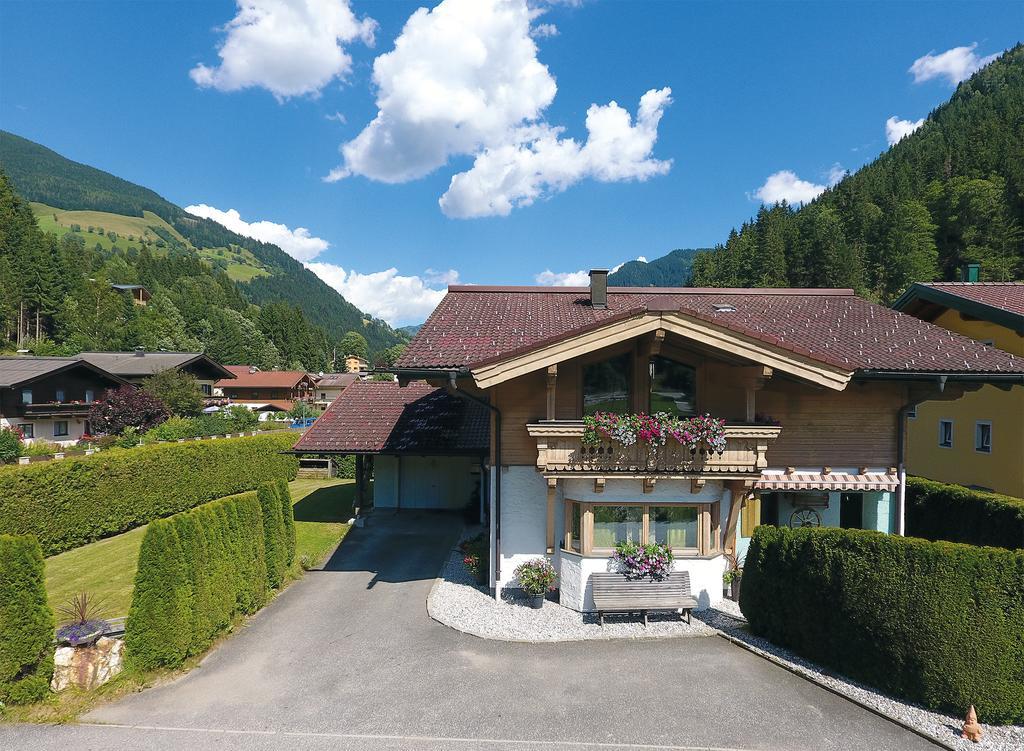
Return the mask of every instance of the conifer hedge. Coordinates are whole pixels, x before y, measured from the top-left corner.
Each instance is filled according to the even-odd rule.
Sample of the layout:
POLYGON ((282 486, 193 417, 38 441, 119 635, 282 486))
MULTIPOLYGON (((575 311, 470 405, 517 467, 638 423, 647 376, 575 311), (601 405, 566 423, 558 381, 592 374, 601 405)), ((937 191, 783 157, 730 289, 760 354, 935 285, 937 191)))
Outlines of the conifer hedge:
POLYGON ((264 483, 257 489, 257 497, 261 505, 265 542, 265 555, 268 585, 273 589, 279 588, 283 582, 288 567, 288 534, 283 517, 281 497, 275 483, 264 483))
POLYGON ((754 632, 805 657, 893 695, 959 716, 973 703, 984 723, 1024 723, 1024 551, 897 537, 869 531, 834 529, 786 529, 763 525, 756 530, 745 561, 740 606, 754 632))
POLYGON ((296 436, 290 432, 221 440, 143 446, 124 451, 110 450, 87 457, 0 469, 0 533, 36 535, 46 557, 196 506, 224 496, 256 489, 263 482, 294 478, 298 469, 296 457, 279 453, 291 448, 296 436))
POLYGON ((221 499, 149 524, 141 545, 132 599, 125 632, 126 659, 131 666, 143 670, 180 665, 187 657, 203 652, 237 615, 255 612, 266 602, 268 578, 265 557, 266 543, 263 522, 263 509, 255 491, 221 499))
POLYGON ((293 503, 288 482, 282 478, 279 478, 276 483, 277 490, 281 500, 282 512, 288 544, 288 552, 287 565, 290 566, 294 562, 296 546, 296 533, 294 515, 293 503))
POLYGON ((2 534, 0 538, 0 702, 12 704, 28 703, 40 700, 47 694, 53 671, 54 616, 48 604, 45 590, 44 559, 38 542, 33 536, 18 536, 2 534))
POLYGON ((1015 549, 1024 548, 1024 499, 999 494, 973 490, 960 485, 946 484, 916 477, 907 477, 907 534, 931 540, 942 540, 1015 549))

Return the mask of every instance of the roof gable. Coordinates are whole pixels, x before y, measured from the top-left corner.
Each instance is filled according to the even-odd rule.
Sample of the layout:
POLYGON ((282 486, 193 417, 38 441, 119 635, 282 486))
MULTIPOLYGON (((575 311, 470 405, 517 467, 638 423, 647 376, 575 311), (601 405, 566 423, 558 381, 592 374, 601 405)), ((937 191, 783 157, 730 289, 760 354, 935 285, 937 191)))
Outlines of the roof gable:
POLYGON ((0 357, 0 388, 13 388, 35 382, 45 378, 80 369, 89 371, 113 385, 122 385, 126 383, 122 378, 79 358, 21 356, 5 357, 0 357))
POLYGON ((900 296, 893 305, 894 309, 928 320, 934 320, 942 309, 951 309, 1004 327, 1024 336, 1024 282, 934 282, 930 283, 915 283, 900 296))

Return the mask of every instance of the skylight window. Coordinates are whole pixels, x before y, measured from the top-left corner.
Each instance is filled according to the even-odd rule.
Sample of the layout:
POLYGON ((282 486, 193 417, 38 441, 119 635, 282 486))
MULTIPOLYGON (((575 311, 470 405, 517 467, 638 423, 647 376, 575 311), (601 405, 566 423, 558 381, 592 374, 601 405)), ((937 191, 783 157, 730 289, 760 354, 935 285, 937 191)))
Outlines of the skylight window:
POLYGON ((723 313, 729 313, 736 312, 736 308, 730 304, 714 304, 713 306, 716 312, 723 313))

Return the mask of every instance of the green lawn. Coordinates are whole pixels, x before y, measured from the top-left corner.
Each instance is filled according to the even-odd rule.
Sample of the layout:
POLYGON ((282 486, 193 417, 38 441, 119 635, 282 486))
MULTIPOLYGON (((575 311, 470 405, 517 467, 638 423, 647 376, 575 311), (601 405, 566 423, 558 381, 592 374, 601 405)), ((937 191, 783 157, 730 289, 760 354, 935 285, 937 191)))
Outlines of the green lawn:
MULTIPOLYGON (((46 586, 51 607, 58 608, 77 593, 84 592, 103 599, 103 612, 109 617, 128 615, 139 547, 145 530, 144 526, 123 534, 101 540, 46 559, 46 586)), ((354 482, 350 480, 324 480, 302 479, 290 483, 296 521, 297 550, 294 574, 298 574, 303 563, 308 567, 318 566, 347 532, 354 494, 354 482)))

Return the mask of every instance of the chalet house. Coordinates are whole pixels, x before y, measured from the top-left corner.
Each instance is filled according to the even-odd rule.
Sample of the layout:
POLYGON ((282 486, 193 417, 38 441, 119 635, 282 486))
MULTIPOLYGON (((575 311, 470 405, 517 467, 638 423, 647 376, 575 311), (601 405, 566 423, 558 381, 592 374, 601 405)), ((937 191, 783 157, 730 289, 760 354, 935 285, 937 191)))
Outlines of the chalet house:
POLYGON ((757 524, 847 526, 903 533, 905 413, 924 400, 953 400, 985 383, 1024 383, 1024 361, 948 330, 858 298, 851 290, 817 289, 607 288, 607 271, 594 270, 589 288, 453 286, 394 366, 401 383, 422 379, 473 402, 486 404, 491 415, 488 492, 491 544, 490 581, 496 595, 514 582, 513 570, 522 561, 546 555, 556 567, 561 604, 582 611, 594 609, 588 581, 592 572, 608 570, 616 543, 625 541, 669 543, 676 554, 675 568, 688 570, 701 608, 720 599, 727 552, 742 558, 757 524), (664 444, 598 434, 583 419, 598 413, 663 413, 681 418, 707 414, 725 421, 713 445, 668 437, 664 444))
POLYGON ((42 440, 63 445, 73 444, 90 432, 88 417, 92 405, 105 391, 126 384, 123 379, 77 357, 47 357, 17 356, 13 357, 0 357, 0 427, 13 427, 19 429, 27 442, 42 440))
POLYGON ((224 396, 255 411, 265 412, 274 411, 290 411, 297 402, 312 402, 315 397, 316 383, 311 375, 303 371, 264 371, 254 366, 244 365, 230 365, 225 367, 231 377, 215 382, 215 394, 224 396))
MULTIPOLYGON (((1024 386, 1005 383, 988 384, 954 402, 924 402, 911 412, 908 427, 907 469, 910 473, 941 481, 995 491, 1017 497, 1024 497, 1024 386)), ((1024 358, 1024 282, 951 282, 914 284, 893 304, 895 309, 968 337, 984 345, 1024 358)))
POLYGON ((214 384, 221 379, 231 379, 233 374, 204 353, 192 352, 147 351, 141 347, 127 352, 81 352, 78 357, 133 384, 140 384, 147 378, 163 370, 172 369, 180 370, 195 376, 204 395, 212 396, 214 384))
POLYGON ((359 373, 330 373, 323 374, 316 378, 315 399, 316 404, 325 408, 331 403, 337 399, 347 386, 359 379, 359 373))
POLYGON ((364 506, 369 499, 368 476, 373 475, 373 506, 380 508, 407 509, 411 508, 461 510, 475 498, 479 504, 482 500, 483 465, 489 450, 489 410, 482 404, 466 400, 418 380, 402 388, 396 381, 372 381, 354 380, 295 444, 293 451, 304 456, 333 457, 350 454, 356 455, 357 505, 364 506))
POLYGON ((130 296, 134 305, 145 307, 151 298, 151 294, 147 288, 138 284, 110 284, 112 289, 130 296))

